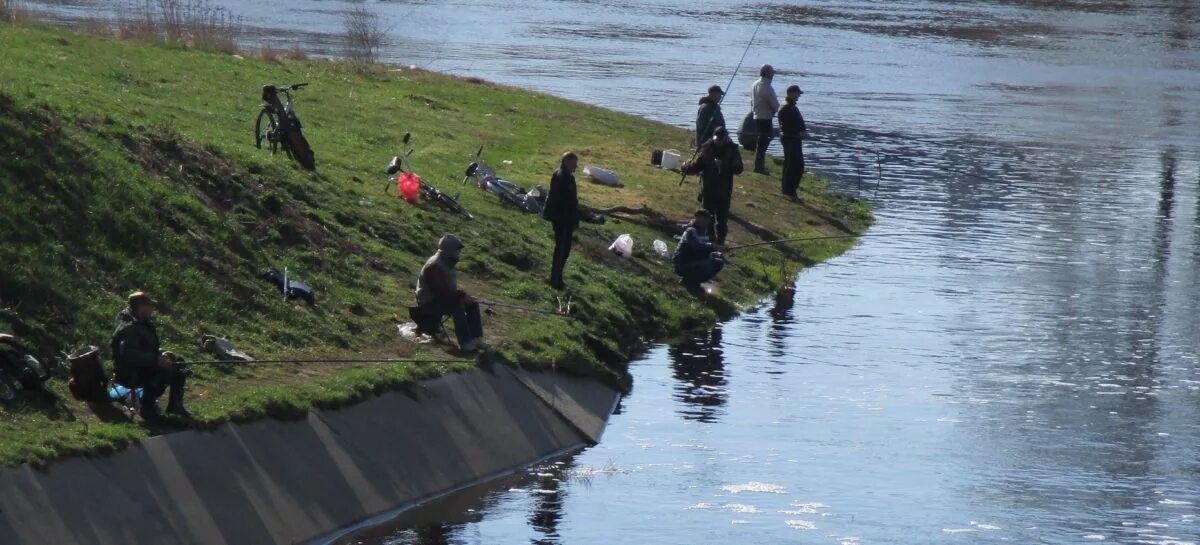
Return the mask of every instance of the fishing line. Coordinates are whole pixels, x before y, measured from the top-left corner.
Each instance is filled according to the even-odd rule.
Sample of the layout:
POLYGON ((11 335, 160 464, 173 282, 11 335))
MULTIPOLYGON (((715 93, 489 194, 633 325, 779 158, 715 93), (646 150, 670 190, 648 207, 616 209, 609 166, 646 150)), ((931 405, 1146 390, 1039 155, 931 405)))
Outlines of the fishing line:
MULTIPOLYGON (((733 347, 765 354, 772 357, 773 361, 778 361, 798 363, 815 363, 832 366, 843 367, 847 364, 839 364, 805 356, 790 354, 782 354, 778 351, 773 351, 765 348, 722 341, 715 348, 720 349, 725 346, 733 347)), ((712 348, 707 349, 710 353, 712 348)))
POLYGON ((913 233, 880 233, 876 234, 836 235, 826 236, 791 238, 731 246, 724 249, 728 251, 753 247, 790 242, 797 242, 821 240, 827 240, 853 238, 878 237, 913 236, 913 233))
MULTIPOLYGON (((721 97, 718 101, 717 106, 710 115, 709 119, 705 126, 706 129, 710 126, 721 106, 740 70, 749 51, 753 44, 758 32, 762 25, 763 21, 761 19, 756 26, 751 38, 749 42, 745 48, 732 76, 724 89, 721 97)), ((689 162, 694 161, 700 150, 700 146, 697 146, 689 162)), ((682 186, 687 177, 687 173, 685 171, 681 176, 678 186, 682 186)), ((726 130, 728 133, 728 126, 726 130)))
POLYGON ((544 314, 566 318, 570 318, 573 316, 552 311, 529 308, 505 303, 501 303, 484 300, 478 300, 477 302, 481 305, 492 307, 506 308, 523 311, 544 314))
POLYGON ((396 363, 474 363, 476 360, 458 359, 396 359, 377 358, 373 359, 292 359, 258 360, 241 361, 235 360, 183 361, 186 365, 246 364, 280 364, 287 363, 310 364, 343 364, 366 363, 383 363, 387 364, 396 363))

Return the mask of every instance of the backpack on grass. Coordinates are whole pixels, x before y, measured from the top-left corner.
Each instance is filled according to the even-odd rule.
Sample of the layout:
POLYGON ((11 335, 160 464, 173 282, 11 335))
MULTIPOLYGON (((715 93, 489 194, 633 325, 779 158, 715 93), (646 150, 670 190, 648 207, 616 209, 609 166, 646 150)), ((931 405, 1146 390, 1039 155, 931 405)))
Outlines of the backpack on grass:
POLYGON ((84 401, 100 401, 108 398, 107 390, 110 379, 101 362, 99 348, 95 346, 88 346, 80 349, 68 356, 69 366, 69 377, 68 387, 74 398, 84 401))

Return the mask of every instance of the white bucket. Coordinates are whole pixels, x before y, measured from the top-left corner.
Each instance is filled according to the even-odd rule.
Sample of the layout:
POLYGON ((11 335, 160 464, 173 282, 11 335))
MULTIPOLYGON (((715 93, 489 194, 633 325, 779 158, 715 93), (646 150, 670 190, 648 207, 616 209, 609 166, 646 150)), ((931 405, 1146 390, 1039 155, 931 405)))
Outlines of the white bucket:
POLYGON ((678 169, 681 163, 681 155, 679 151, 675 150, 664 150, 662 155, 661 166, 662 169, 673 170, 678 169))
POLYGON ((613 171, 594 166, 589 165, 584 167, 583 172, 585 175, 590 177, 597 183, 610 186, 620 186, 617 174, 613 171))

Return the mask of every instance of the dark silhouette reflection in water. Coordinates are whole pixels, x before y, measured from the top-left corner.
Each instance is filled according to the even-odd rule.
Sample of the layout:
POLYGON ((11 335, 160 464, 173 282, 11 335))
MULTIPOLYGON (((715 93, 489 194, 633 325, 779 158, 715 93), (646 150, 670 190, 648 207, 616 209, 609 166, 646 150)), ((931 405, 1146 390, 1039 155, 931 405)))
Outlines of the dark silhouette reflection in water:
POLYGON ((449 528, 446 524, 438 523, 433 523, 418 526, 414 528, 415 538, 413 545, 450 545, 450 541, 451 533, 449 528))
POLYGON ((668 354, 674 377, 677 381, 674 398, 684 404, 678 411, 683 418, 706 423, 717 423, 727 400, 727 385, 723 350, 721 346, 722 326, 718 326, 706 332, 670 348, 668 354))
POLYGON ((767 330, 767 344, 770 355, 776 358, 782 358, 787 356, 787 339, 794 334, 789 326, 793 321, 792 309, 794 305, 795 290, 791 285, 776 292, 774 304, 768 312, 771 322, 767 330))
POLYGON ((563 517, 563 508, 566 497, 566 490, 563 484, 563 480, 570 472, 575 458, 571 457, 566 459, 552 471, 537 474, 537 478, 533 510, 529 517, 529 524, 539 536, 531 540, 532 545, 557 545, 561 543, 559 532, 559 524, 563 517))

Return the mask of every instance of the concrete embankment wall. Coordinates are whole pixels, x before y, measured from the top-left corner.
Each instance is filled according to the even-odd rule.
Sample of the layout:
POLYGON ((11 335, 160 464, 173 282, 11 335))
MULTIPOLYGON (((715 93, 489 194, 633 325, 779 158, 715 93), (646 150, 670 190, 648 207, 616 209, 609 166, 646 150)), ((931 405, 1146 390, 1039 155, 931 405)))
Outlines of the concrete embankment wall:
POLYGON ((618 394, 597 382, 559 375, 534 374, 498 367, 421 382, 406 392, 391 393, 336 411, 311 410, 305 420, 284 422, 270 420, 224 426, 213 432, 183 432, 151 438, 109 457, 64 459, 42 470, 24 466, 0 471, 0 544, 125 545, 136 543, 221 544, 289 544, 310 540, 408 504, 491 478, 553 455, 597 442, 618 394))

